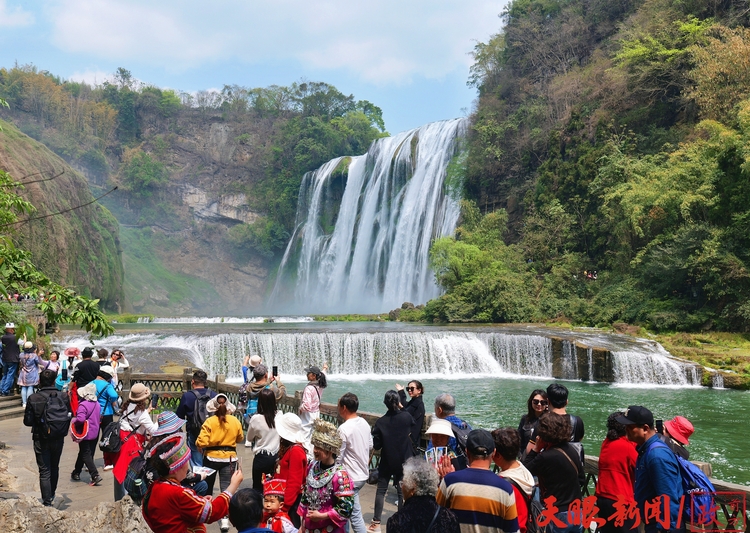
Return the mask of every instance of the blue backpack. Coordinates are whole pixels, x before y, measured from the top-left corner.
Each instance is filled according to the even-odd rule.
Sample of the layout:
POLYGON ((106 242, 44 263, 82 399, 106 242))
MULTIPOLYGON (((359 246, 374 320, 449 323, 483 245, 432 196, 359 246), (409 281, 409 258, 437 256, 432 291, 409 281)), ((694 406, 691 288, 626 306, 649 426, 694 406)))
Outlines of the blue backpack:
MULTIPOLYGON (((683 514, 683 522, 704 525, 709 524, 716 519, 716 505, 714 501, 715 488, 705 474, 694 464, 674 453, 674 455, 678 463, 681 479, 684 499, 683 514)), ((659 446, 669 448, 662 440, 658 440, 647 449, 659 446)))

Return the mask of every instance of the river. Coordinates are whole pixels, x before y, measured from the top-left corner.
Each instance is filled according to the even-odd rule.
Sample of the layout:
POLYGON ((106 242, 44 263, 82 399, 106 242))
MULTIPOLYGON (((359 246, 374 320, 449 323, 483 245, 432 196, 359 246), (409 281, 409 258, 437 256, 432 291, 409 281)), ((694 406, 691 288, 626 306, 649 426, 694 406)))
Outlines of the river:
MULTIPOLYGON (((589 380, 563 380, 570 391, 569 411, 582 417, 586 425, 586 454, 598 455, 608 413, 636 404, 649 407, 657 418, 668 419, 678 414, 686 417, 697 427, 690 444, 691 458, 712 463, 715 478, 750 485, 750 458, 742 431, 745 413, 750 412, 750 393, 696 387, 680 364, 667 358, 662 348, 649 340, 637 340, 592 330, 575 332, 532 326, 452 327, 422 326, 394 323, 310 323, 303 316, 292 322, 268 324, 220 321, 216 319, 180 319, 180 323, 118 325, 116 334, 96 343, 108 349, 123 348, 136 370, 153 372, 167 363, 201 366, 211 374, 223 373, 229 381, 239 382, 242 355, 249 351, 261 354, 268 365, 277 365, 290 393, 304 386, 303 366, 328 362, 332 371, 322 400, 333 403, 347 390, 358 394, 363 412, 383 413, 382 396, 398 379, 404 386, 409 379, 421 379, 425 386, 428 410, 438 392, 450 392, 457 398, 457 414, 476 426, 492 429, 503 426, 517 427, 531 389, 545 388, 553 379, 549 336, 564 337, 562 355, 567 358, 565 346, 585 345, 602 346, 613 352, 615 384, 593 382, 589 380)), ((87 345, 87 339, 67 329, 57 340, 57 347, 87 345)), ((561 367, 563 372, 576 363, 565 362, 561 367)), ((580 370, 585 375, 595 372, 580 370)))

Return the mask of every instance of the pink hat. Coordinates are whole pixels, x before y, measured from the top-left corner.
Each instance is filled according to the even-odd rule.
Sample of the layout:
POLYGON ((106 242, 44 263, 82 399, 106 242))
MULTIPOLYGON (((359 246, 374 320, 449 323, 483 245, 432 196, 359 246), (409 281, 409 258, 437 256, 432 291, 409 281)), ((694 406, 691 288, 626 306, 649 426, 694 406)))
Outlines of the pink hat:
POLYGON ((689 445, 689 438, 694 432, 694 427, 690 421, 684 417, 680 416, 675 416, 674 419, 664 422, 664 425, 669 433, 670 436, 683 445, 689 445))

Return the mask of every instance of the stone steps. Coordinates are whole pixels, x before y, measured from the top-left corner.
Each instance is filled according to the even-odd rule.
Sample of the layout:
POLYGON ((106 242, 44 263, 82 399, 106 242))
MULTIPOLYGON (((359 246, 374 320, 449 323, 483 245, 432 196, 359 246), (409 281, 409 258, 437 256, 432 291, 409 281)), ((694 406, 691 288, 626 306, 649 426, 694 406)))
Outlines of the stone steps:
POLYGON ((0 420, 3 420, 13 418, 22 418, 25 410, 23 407, 20 394, 14 394, 10 396, 0 396, 0 420))

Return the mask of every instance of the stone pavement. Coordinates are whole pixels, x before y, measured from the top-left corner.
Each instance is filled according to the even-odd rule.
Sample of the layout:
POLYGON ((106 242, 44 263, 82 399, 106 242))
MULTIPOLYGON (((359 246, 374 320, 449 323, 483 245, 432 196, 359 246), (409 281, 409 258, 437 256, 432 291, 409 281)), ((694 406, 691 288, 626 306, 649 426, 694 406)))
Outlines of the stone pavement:
MULTIPOLYGON (((22 418, 0 420, 0 440, 6 444, 6 449, 0 451, 0 459, 7 463, 8 473, 16 478, 8 487, 4 482, 0 488, 0 492, 17 492, 40 498, 36 462, 32 447, 31 429, 23 425, 22 418)), ((113 477, 111 471, 104 472, 101 452, 97 451, 95 461, 104 480, 98 487, 88 486, 89 476, 84 470, 80 482, 71 481, 70 477, 78 452, 78 445, 67 437, 60 465, 60 476, 55 504, 60 510, 73 512, 82 510, 91 509, 100 503, 114 500, 113 477)), ((360 494, 366 523, 372 518, 375 493, 375 486, 365 485, 360 494)), ((252 450, 241 445, 238 448, 245 476, 242 487, 251 487, 252 450)), ((386 499, 383 516, 383 532, 387 520, 396 510, 396 493, 394 488, 390 487, 386 499)), ((219 533, 218 524, 210 524, 207 530, 212 533, 219 533)), ((214 493, 218 495, 218 481, 214 493)))

